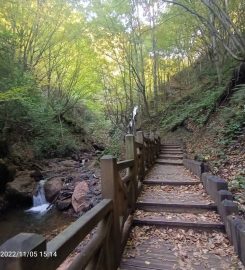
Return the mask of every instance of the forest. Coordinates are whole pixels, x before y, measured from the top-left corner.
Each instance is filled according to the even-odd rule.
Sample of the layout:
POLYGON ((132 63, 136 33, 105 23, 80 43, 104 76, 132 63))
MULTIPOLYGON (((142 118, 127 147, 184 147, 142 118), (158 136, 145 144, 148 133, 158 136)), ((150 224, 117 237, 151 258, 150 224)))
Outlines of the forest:
MULTIPOLYGON (((22 155, 21 149, 35 157, 47 157, 68 154, 86 139, 86 133, 91 140, 111 145, 117 145, 116 139, 126 132, 132 110, 135 105, 139 105, 142 116, 145 121, 162 115, 172 102, 191 94, 191 92, 207 84, 205 96, 207 104, 196 104, 201 108, 189 108, 196 114, 203 114, 197 121, 205 122, 212 108, 227 82, 227 70, 242 63, 245 57, 244 45, 244 1, 127 1, 65 1, 61 0, 39 1, 5 1, 1 0, 1 28, 0 37, 1 50, 0 83, 1 87, 0 100, 1 152, 10 151, 12 156, 22 155), (205 76, 208 71, 213 80, 202 82, 198 76, 205 76)), ((180 117, 172 113, 173 119, 163 117, 162 127, 174 124, 180 117)))
MULTIPOLYGON (((137 109, 136 130, 151 134, 157 131, 163 142, 174 140, 185 144, 187 157, 204 163, 214 175, 224 178, 237 203, 240 215, 244 218, 245 206, 245 1, 241 0, 0 0, 0 215, 10 208, 31 206, 43 180, 48 203, 55 204, 59 210, 66 211, 76 218, 97 204, 101 199, 100 173, 99 162, 103 155, 110 154, 120 159, 125 158, 125 134, 130 133, 130 125, 137 109), (73 206, 74 184, 82 179, 89 182, 81 190, 90 192, 90 201, 81 213, 73 206)), ((70 218, 65 222, 61 217, 59 230, 71 222, 70 218)), ((4 241, 9 234, 6 223, 6 233, 0 240, 4 241)), ((52 236, 44 228, 40 228, 41 233, 48 233, 48 239, 52 236)), ((58 228, 49 227, 52 232, 58 228)))

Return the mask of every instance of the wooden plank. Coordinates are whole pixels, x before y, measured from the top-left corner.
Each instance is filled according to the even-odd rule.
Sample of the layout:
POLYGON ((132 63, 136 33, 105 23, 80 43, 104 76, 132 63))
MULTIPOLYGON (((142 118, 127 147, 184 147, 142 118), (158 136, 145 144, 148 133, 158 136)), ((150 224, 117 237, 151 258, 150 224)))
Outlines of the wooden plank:
POLYGON ((202 183, 199 181, 178 181, 162 180, 145 180, 144 179, 143 184, 150 185, 164 185, 177 186, 194 185, 198 185, 202 183))
POLYGON ((182 150, 173 150, 167 149, 163 149, 160 151, 160 155, 168 155, 179 156, 183 156, 183 154, 184 154, 182 150))
POLYGON ((0 270, 18 270, 33 269, 40 270, 45 269, 38 263, 42 260, 42 256, 39 255, 46 253, 46 239, 41 235, 33 233, 20 233, 9 239, 0 246, 1 257, 0 258, 0 270), (28 256, 28 254, 33 254, 33 256, 28 256), (27 254, 26 256, 22 256, 23 254, 27 254))
MULTIPOLYGON (((124 224, 122 232, 122 248, 123 250, 124 248, 127 242, 129 235, 131 227, 133 223, 133 216, 131 215, 130 214, 124 224)), ((123 251, 122 249, 122 253, 123 251)))
POLYGON ((142 143, 135 141, 135 146, 138 148, 143 148, 143 143, 142 143))
MULTIPOLYGON (((137 261, 150 261, 158 263, 161 262, 167 262, 172 263, 176 262, 176 256, 175 256, 173 251, 171 250, 171 253, 166 253, 165 241, 162 246, 159 245, 159 250, 160 250, 157 255, 154 253, 138 253, 134 256, 136 257, 124 258, 122 258, 122 263, 126 263, 129 261, 133 260, 134 262, 137 261)), ((139 251, 137 246, 136 248, 137 252, 139 251)), ((145 251, 147 251, 147 248, 145 248, 145 251)), ((174 246, 172 246, 172 248, 173 250, 174 246)))
POLYGON ((85 269, 85 268, 91 259, 101 247, 103 244, 107 235, 108 231, 109 229, 110 231, 110 225, 107 229, 103 222, 93 238, 86 246, 82 253, 78 254, 69 266, 67 270, 76 270, 85 269))
POLYGON ((166 146, 167 148, 169 146, 182 147, 180 144, 162 144, 159 146, 164 147, 166 146))
POLYGON ((133 180, 133 175, 134 174, 130 173, 128 174, 121 179, 123 183, 125 183, 127 186, 129 182, 133 180))
POLYGON ((53 256, 49 258, 49 265, 53 267, 53 268, 59 266, 64 260, 84 238, 111 210, 112 212, 112 200, 108 199, 103 199, 100 203, 90 210, 77 220, 73 223, 57 236, 49 242, 47 244, 47 250, 48 254, 52 254, 57 251, 58 256, 53 258, 53 256))
POLYGON ((183 148, 171 148, 161 147, 160 150, 162 151, 166 151, 164 150, 169 151, 183 151, 183 148))
POLYGON ((162 218, 158 218, 154 217, 155 218, 143 218, 137 219, 139 218, 134 218, 133 223, 135 225, 150 225, 161 226, 165 226, 170 227, 168 226, 177 227, 191 228, 206 229, 211 229, 220 230, 224 231, 225 227, 223 223, 219 223, 197 222, 192 222, 180 220, 169 220, 162 218))
POLYGON ((121 254, 120 250, 121 246, 121 241, 120 218, 125 212, 125 193, 127 192, 121 180, 120 181, 120 176, 117 169, 117 161, 115 157, 111 156, 103 156, 101 159, 101 180, 102 194, 102 198, 111 199, 113 200, 113 218, 112 227, 110 235, 110 245, 107 247, 111 255, 110 259, 110 263, 116 268, 120 262, 121 254), (121 189, 124 192, 120 192, 121 189))
POLYGON ((136 250, 139 251, 140 256, 146 257, 149 256, 153 258, 156 257, 166 256, 169 259, 167 260, 172 260, 171 258, 175 257, 173 251, 172 253, 172 248, 173 250, 174 246, 165 242, 163 243, 163 247, 161 248, 157 248, 155 242, 151 240, 149 242, 147 239, 147 242, 144 242, 140 244, 140 245, 136 247, 136 250))
POLYGON ((137 260, 137 258, 134 258, 121 263, 122 267, 125 267, 121 269, 137 269, 136 267, 140 267, 139 269, 143 269, 143 270, 147 269, 150 270, 152 269, 157 270, 161 270, 172 269, 174 262, 165 262, 160 260, 156 261, 151 261, 150 264, 146 264, 145 261, 146 260, 137 260), (128 268, 130 267, 134 267, 135 268, 128 268))
POLYGON ((155 163, 157 164, 166 165, 172 165, 179 166, 183 166, 183 161, 173 160, 165 160, 157 159, 155 163))
POLYGON ((135 163, 133 159, 129 159, 131 160, 126 160, 117 162, 117 169, 120 171, 124 169, 126 169, 134 166, 134 162, 135 163))
POLYGON ((129 265, 125 263, 122 263, 119 269, 122 270, 155 270, 155 268, 150 268, 146 266, 146 268, 144 267, 137 266, 133 265, 129 265))
POLYGON ((182 148, 178 147, 162 147, 161 150, 168 150, 172 151, 173 150, 177 150, 182 151, 182 148))
POLYGON ((179 156, 175 155, 161 155, 160 154, 159 159, 178 159, 176 160, 180 159, 183 159, 183 155, 177 155, 179 156))
POLYGON ((217 206, 213 203, 206 204, 196 203, 175 202, 167 203, 169 202, 164 202, 153 200, 152 201, 148 200, 143 200, 145 201, 139 201, 137 202, 137 206, 139 209, 143 209, 148 206, 153 207, 166 208, 164 207, 169 208, 188 209, 202 209, 213 210, 217 210, 217 206))

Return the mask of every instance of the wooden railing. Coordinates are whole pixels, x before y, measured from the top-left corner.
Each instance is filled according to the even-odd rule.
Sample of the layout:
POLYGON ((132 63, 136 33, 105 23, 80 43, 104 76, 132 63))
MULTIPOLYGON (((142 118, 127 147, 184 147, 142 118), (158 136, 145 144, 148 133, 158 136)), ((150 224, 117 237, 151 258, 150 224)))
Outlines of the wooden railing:
POLYGON ((132 135, 126 135, 125 139, 126 155, 126 160, 118 162, 116 158, 111 156, 102 156, 101 161, 102 201, 97 205, 73 223, 53 239, 47 243, 44 237, 37 234, 21 233, 5 242, 0 248, 1 255, 0 260, 0 269, 5 270, 27 270, 32 269, 39 270, 43 269, 48 270, 52 270, 57 268, 89 234, 91 238, 80 253, 76 255, 69 267, 66 269, 73 270, 77 269, 96 270, 116 270, 120 262, 121 256, 128 237, 129 232, 132 222, 132 214, 135 209, 136 201, 139 193, 142 186, 142 182, 147 172, 154 163, 160 151, 160 137, 151 133, 149 137, 145 137, 141 131, 138 131, 135 137, 132 135))

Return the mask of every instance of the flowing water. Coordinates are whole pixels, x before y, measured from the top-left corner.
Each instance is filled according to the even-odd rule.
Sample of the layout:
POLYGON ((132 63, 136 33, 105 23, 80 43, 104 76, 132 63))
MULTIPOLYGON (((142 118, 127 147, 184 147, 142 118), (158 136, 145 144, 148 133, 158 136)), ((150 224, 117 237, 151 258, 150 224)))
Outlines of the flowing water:
POLYGON ((19 233, 23 232, 30 233, 36 233, 41 234, 47 238, 48 240, 52 238, 56 235, 71 223, 76 220, 75 218, 63 212, 60 212, 54 208, 51 209, 49 204, 46 200, 43 188, 45 181, 40 181, 36 193, 33 197, 33 207, 28 209, 11 209, 6 213, 0 217, 0 245, 8 239, 14 236, 19 233))
POLYGON ((25 211, 30 212, 31 212, 43 214, 48 211, 50 205, 47 201, 45 197, 44 187, 45 181, 46 180, 41 180, 38 185, 36 194, 33 197, 33 207, 25 211))
POLYGON ((128 126, 128 133, 133 133, 131 134, 135 133, 136 129, 135 131, 136 125, 136 118, 138 110, 138 106, 134 106, 132 114, 132 118, 129 123, 128 126))
POLYGON ((41 234, 48 239, 51 239, 76 219, 73 217, 63 212, 60 212, 54 208, 43 214, 27 211, 24 209, 13 209, 6 213, 0 217, 0 245, 8 239, 14 236, 19 233, 23 232, 30 233, 36 233, 41 234))

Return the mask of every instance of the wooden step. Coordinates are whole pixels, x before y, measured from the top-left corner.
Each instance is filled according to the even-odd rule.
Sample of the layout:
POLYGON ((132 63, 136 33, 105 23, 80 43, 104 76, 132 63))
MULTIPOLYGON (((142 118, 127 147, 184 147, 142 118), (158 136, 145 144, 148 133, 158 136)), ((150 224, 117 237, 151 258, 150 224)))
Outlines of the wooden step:
POLYGON ((175 152, 182 153, 183 153, 183 150, 181 149, 161 149, 161 152, 168 152, 172 153, 170 152, 177 153, 175 152))
POLYGON ((157 159, 155 163, 157 164, 166 165, 172 165, 179 166, 183 166, 183 161, 181 160, 173 160, 157 159))
POLYGON ((162 159, 183 159, 183 155, 170 155, 162 154, 164 155, 160 155, 159 158, 162 159))
POLYGON ((223 223, 205 222, 192 222, 181 220, 168 220, 164 218, 156 217, 152 218, 146 217, 142 218, 134 218, 133 221, 133 225, 158 226, 176 227, 191 228, 203 229, 207 229, 224 230, 225 228, 224 224, 223 223))
POLYGON ((182 155, 183 157, 183 152, 175 152, 163 151, 165 152, 161 151, 160 154, 161 155, 176 155, 174 156, 178 155, 182 155))
POLYGON ((182 155, 183 151, 184 150, 178 149, 161 149, 160 153, 161 152, 166 153, 164 152, 171 153, 175 153, 173 154, 180 153, 181 153, 182 155))
POLYGON ((163 180, 157 180, 151 179, 149 180, 145 180, 144 179, 143 184, 152 185, 169 185, 174 186, 191 185, 198 185, 202 183, 199 181, 179 181, 163 180))
POLYGON ((186 212, 187 208, 188 209, 192 211, 195 210, 212 210, 216 211, 217 210, 217 206, 213 203, 206 204, 204 203, 197 203, 177 202, 179 201, 169 203, 167 202, 162 202, 158 200, 145 200, 143 201, 139 201, 136 203, 136 207, 141 210, 150 211, 164 211, 168 209, 174 210, 174 212, 178 212, 182 211, 182 213, 184 208, 186 212))
POLYGON ((164 261, 164 264, 162 261, 149 259, 145 258, 139 258, 139 260, 137 256, 137 258, 130 258, 130 261, 122 262, 119 269, 122 270, 154 270, 173 269, 174 265, 176 265, 176 261, 164 261), (150 266, 145 263, 145 261, 147 261, 149 260, 150 262, 150 266))
POLYGON ((166 144, 168 143, 162 143, 161 146, 174 146, 181 147, 184 145, 182 144, 176 143, 172 143, 166 144))
POLYGON ((123 255, 119 269, 124 270, 150 270, 191 269, 215 269, 219 270, 226 269, 239 269, 238 263, 234 262, 234 252, 230 253, 230 247, 227 241, 223 242, 215 239, 225 239, 223 232, 212 230, 208 230, 204 233, 200 230, 190 230, 187 228, 173 228, 171 233, 169 228, 163 227, 148 226, 148 228, 143 229, 142 227, 138 226, 133 228, 135 233, 130 237, 125 252, 123 255), (220 255, 219 251, 225 250, 229 250, 228 253, 220 255), (135 241, 135 237, 139 237, 139 241, 135 241), (142 235, 142 232, 146 232, 146 235, 142 235), (213 239, 215 244, 212 247, 213 239), (216 247, 216 242, 218 243, 216 247))
POLYGON ((180 148, 168 148, 164 147, 160 149, 162 150, 175 151, 181 151, 184 149, 180 148))
POLYGON ((162 146, 161 147, 161 148, 165 148, 178 149, 182 149, 182 147, 180 146, 168 146, 164 145, 162 146))

